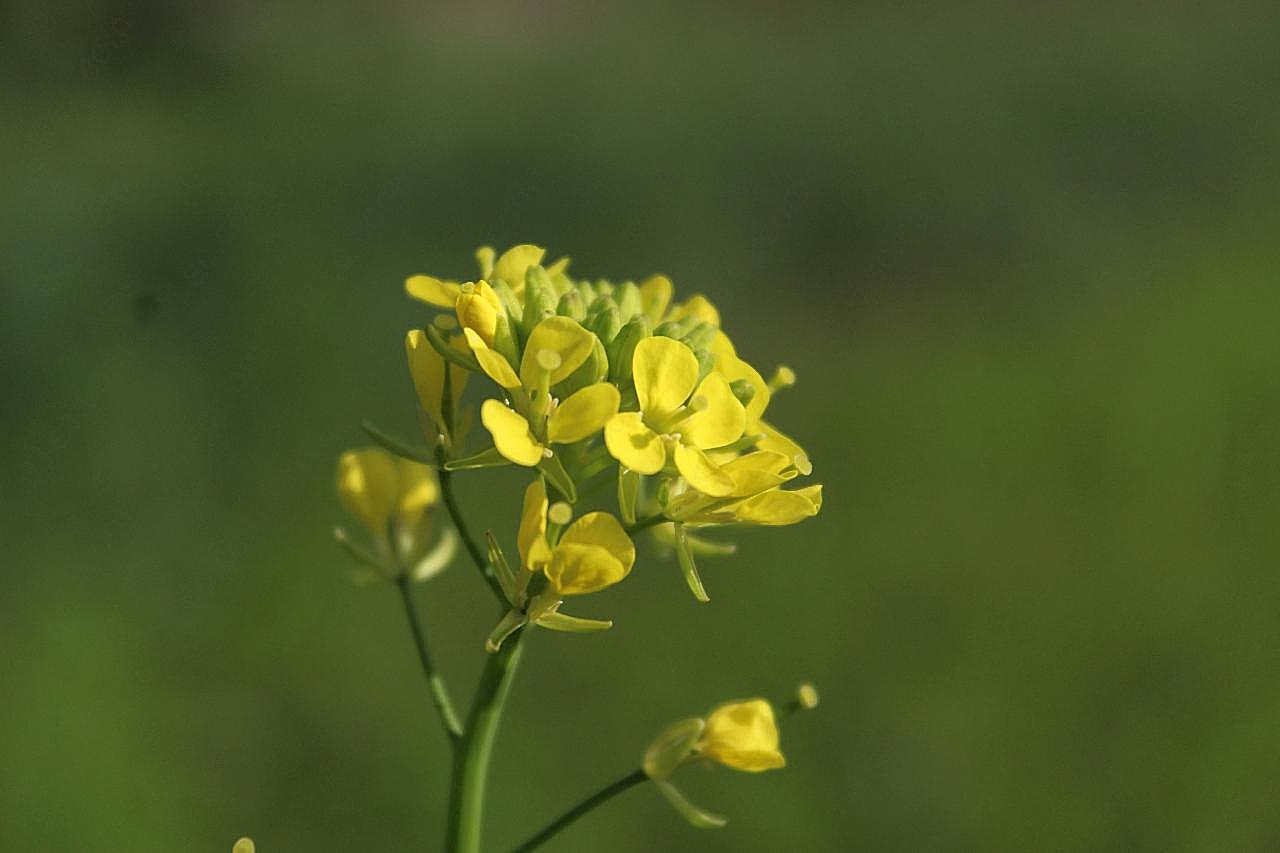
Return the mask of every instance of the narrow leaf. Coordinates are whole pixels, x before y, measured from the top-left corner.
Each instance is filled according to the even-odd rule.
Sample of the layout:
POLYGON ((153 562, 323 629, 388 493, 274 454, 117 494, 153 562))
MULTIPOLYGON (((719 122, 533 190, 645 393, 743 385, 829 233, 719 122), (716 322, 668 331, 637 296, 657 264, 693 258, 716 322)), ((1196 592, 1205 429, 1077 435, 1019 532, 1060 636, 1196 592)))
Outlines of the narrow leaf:
POLYGON ((692 803, 671 783, 664 779, 654 779, 655 784, 675 810, 693 826, 702 829, 721 828, 727 824, 727 819, 701 809, 692 803))
POLYGON ((500 454, 494 446, 480 452, 467 457, 451 460, 445 463, 445 470, 450 471, 467 470, 503 466, 513 464, 500 454))
POLYGON ((362 423, 362 427, 366 434, 378 444, 391 453, 434 468, 437 464, 433 454, 427 449, 415 446, 382 430, 366 419, 362 423))
POLYGON ((541 616, 534 622, 540 627, 552 630, 571 633, 593 633, 610 629, 613 625, 612 621, 598 620, 576 617, 556 611, 552 611, 541 616))
POLYGON ((676 523, 674 526, 676 551, 679 564, 689 587, 698 601, 704 603, 710 602, 699 575, 684 524, 676 523))
POLYGON ((577 501, 577 492, 575 484, 558 457, 553 455, 542 460, 537 467, 544 474, 551 485, 559 491, 566 501, 572 504, 577 501))

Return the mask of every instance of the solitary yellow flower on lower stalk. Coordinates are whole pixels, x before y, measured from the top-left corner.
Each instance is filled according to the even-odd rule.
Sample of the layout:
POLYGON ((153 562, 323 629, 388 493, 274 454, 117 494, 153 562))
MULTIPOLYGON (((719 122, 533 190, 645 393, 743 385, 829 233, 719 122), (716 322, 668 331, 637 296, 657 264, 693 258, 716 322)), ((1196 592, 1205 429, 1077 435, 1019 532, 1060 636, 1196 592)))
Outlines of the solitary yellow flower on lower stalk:
POLYGON ((643 759, 643 770, 680 814, 698 828, 717 828, 727 823, 723 817, 706 812, 693 804, 668 779, 674 772, 685 765, 702 761, 712 761, 744 772, 758 772, 785 766, 786 762, 779 748, 779 738, 773 708, 765 699, 754 698, 720 705, 705 717, 682 720, 664 729, 650 745, 643 759))
POLYGON ((728 445, 741 437, 745 423, 745 412, 723 376, 711 372, 699 383, 699 364, 693 352, 685 343, 657 335, 640 341, 634 349, 633 372, 640 411, 618 413, 605 426, 605 441, 610 454, 626 467, 643 474, 656 474, 666 466, 669 448, 677 469, 693 487, 708 495, 723 495, 732 490, 733 482, 704 451, 728 445))

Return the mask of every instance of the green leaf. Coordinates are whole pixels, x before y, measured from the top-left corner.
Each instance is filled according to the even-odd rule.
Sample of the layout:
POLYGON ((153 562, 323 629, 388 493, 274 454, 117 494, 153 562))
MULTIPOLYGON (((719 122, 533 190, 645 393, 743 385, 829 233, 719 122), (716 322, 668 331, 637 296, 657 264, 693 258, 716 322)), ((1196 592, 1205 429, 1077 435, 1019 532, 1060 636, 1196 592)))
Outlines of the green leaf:
POLYGON ((448 471, 468 470, 503 466, 513 464, 500 454, 494 446, 480 452, 467 457, 451 460, 445 463, 444 469, 448 471))
POLYGON ((727 819, 701 809, 692 803, 671 783, 664 779, 654 779, 655 784, 675 810, 693 826, 702 829, 721 828, 727 824, 727 819))
POLYGON ((677 522, 674 526, 675 536, 675 546, 679 564, 688 585, 697 600, 702 603, 708 603, 709 599, 698 573, 685 525, 677 522))
POLYGON ((486 532, 488 551, 488 558, 508 600, 514 606, 519 606, 519 587, 514 574, 492 530, 486 532))

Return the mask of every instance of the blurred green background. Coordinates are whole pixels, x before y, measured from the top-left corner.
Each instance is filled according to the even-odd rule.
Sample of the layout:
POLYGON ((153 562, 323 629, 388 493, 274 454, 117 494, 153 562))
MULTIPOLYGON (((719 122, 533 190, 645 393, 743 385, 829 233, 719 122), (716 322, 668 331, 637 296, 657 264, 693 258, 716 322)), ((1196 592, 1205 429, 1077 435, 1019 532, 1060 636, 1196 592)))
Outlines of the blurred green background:
MULTIPOLYGON (((786 362, 801 378, 770 414, 808 447, 828 496, 823 515, 799 527, 741 534, 741 555, 702 567, 714 601, 697 606, 672 563, 649 556, 626 583, 578 607, 618 622, 607 636, 534 635, 497 748, 488 843, 498 851, 631 765, 660 726, 734 696, 786 696, 800 679, 818 683, 824 704, 784 729, 789 768, 772 774, 687 773, 681 787, 732 822, 718 833, 688 829, 649 786, 630 792, 566 833, 551 850, 1280 850, 1280 240, 1280 20, 1267 4, 984 4, 932 10, 897 4, 385 5, 24 2, 0 4, 0 542, 0 849, 222 851, 248 833, 262 852, 435 849, 448 765, 393 591, 352 588, 329 528, 343 518, 331 491, 336 453, 361 442, 363 416, 407 435, 415 424, 401 335, 428 315, 401 293, 406 274, 469 275, 474 246, 532 241, 573 257, 576 274, 621 279, 659 272, 716 300, 742 353, 765 370, 786 362)), ((457 694, 470 695, 492 611, 473 572, 461 563, 420 591, 439 659, 457 694)), ((510 476, 479 472, 460 483, 471 514, 511 530, 518 508, 510 476)))

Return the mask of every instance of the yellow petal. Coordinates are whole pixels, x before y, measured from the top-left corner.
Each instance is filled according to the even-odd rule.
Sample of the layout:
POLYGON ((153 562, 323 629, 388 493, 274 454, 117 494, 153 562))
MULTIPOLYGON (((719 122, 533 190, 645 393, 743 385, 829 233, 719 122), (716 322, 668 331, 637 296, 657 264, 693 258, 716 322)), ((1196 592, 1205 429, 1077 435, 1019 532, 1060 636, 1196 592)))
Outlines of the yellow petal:
POLYGON ((752 699, 747 701, 730 703, 718 707, 709 714, 700 741, 700 753, 732 768, 750 772, 756 772, 785 766, 785 759, 779 750, 779 738, 772 706, 764 699, 752 699))
POLYGON ((657 474, 666 463, 666 451, 662 439, 644 424, 639 412, 624 412, 616 415, 607 422, 604 429, 605 443, 611 455, 626 467, 643 474, 657 474))
POLYGON ((416 524, 428 509, 438 502, 440 495, 439 488, 434 471, 428 466, 406 459, 401 458, 397 460, 399 469, 399 485, 398 512, 401 522, 405 524, 416 524))
POLYGON ((585 594, 601 590, 616 583, 624 578, 626 573, 621 563, 602 547, 585 545, 558 545, 554 550, 544 572, 558 595, 565 596, 585 594))
POLYGON ((780 485, 796 476, 796 472, 790 459, 783 455, 772 451, 756 451, 737 458, 722 465, 720 469, 734 481, 734 490, 725 497, 746 498, 780 485))
POLYGON ((571 261, 570 256, 563 256, 553 263, 546 267, 547 276, 554 281, 556 277, 564 273, 567 269, 571 261))
POLYGON ((633 543, 619 522, 613 515, 603 512, 591 512, 580 517, 565 530, 560 539, 557 548, 568 545, 594 546, 602 548, 623 566, 624 575, 631 570, 637 555, 633 543))
POLYGON ((343 453, 338 462, 336 484, 338 495, 348 511, 377 535, 385 534, 389 518, 396 505, 399 489, 399 469, 390 454, 378 448, 368 448, 343 453))
MULTIPOLYGON (((451 425, 444 424, 442 409, 444 374, 446 363, 430 343, 422 330, 410 330, 406 337, 406 352, 410 372, 421 407, 430 417, 439 430, 451 429, 451 425)), ((450 364, 452 393, 455 401, 461 396, 469 371, 450 364)), ((456 348, 465 348, 466 344, 460 337, 455 337, 452 343, 456 348)))
POLYGON ((548 420, 547 431, 549 441, 559 443, 570 443, 579 441, 601 430, 607 421, 617 413, 621 395, 615 386, 607 382, 600 382, 581 389, 559 404, 548 420))
POLYGON ((574 372, 590 355, 594 346, 595 336, 570 317, 555 316, 544 319, 534 327, 526 344, 520 368, 520 377, 527 388, 536 388, 543 368, 539 364, 539 354, 548 351, 559 357, 559 363, 551 372, 551 384, 556 384, 574 372))
POLYGON ((730 494, 734 487, 734 481, 709 459, 703 451, 679 441, 675 446, 674 459, 675 463, 680 472, 693 488, 709 496, 718 497, 730 494))
POLYGON ((696 385, 699 369, 697 360, 690 348, 683 343, 664 336, 653 336, 640 341, 635 347, 633 359, 633 375, 641 410, 649 423, 657 423, 669 417, 686 401, 696 385))
POLYGON ((540 264, 546 252, 543 248, 529 244, 520 244, 509 249, 499 257, 493 267, 492 278, 505 280, 515 293, 522 293, 525 283, 526 273, 529 266, 540 264))
POLYGON ((735 441, 742 436, 746 420, 745 410, 733 393, 724 376, 714 372, 707 375, 692 396, 691 405, 698 410, 677 428, 684 441, 697 447, 707 449, 717 448, 735 441))
POLYGON ((529 571, 539 570, 545 563, 545 559, 549 555, 545 538, 548 501, 544 485, 540 477, 534 479, 525 491, 521 520, 517 540, 522 566, 529 571))
POLYGON ((454 308, 460 291, 460 286, 459 282, 442 280, 426 275, 414 275, 406 279, 405 284, 406 293, 411 297, 438 307, 450 309, 454 308))
POLYGON ((498 315, 504 310, 499 298, 487 282, 479 281, 470 290, 465 284, 458 296, 455 306, 458 321, 463 328, 475 331, 487 346, 492 346, 496 329, 498 315))
POLYGON ((521 381, 506 358, 496 351, 487 346, 479 334, 471 329, 463 329, 465 338, 482 369, 492 379, 500 386, 504 388, 516 388, 521 386, 521 381))
POLYGON ((715 306, 703 295, 698 294, 683 303, 672 308, 667 318, 671 320, 677 320, 688 316, 692 316, 716 328, 720 327, 720 315, 715 306))
POLYGON ((775 489, 767 491, 727 508, 733 515, 734 519, 742 523, 775 526, 794 524, 818 514, 822 503, 822 485, 816 485, 793 491, 775 489))
POLYGON ((767 408, 771 398, 771 393, 767 383, 759 373, 749 364, 737 356, 736 352, 729 338, 721 331, 717 331, 710 348, 715 364, 715 370, 720 373, 731 383, 738 380, 746 380, 754 389, 755 393, 745 408, 747 417, 747 428, 750 432, 752 427, 759 419, 767 408))
POLYGON ((812 464, 804 450, 792 439, 779 431, 766 422, 760 421, 755 428, 766 436, 756 445, 758 449, 775 451, 788 457, 802 475, 808 475, 812 473, 812 464))
POLYGON ((492 435, 495 446, 501 455, 516 464, 528 467, 536 466, 543 458, 543 447, 532 434, 526 419, 497 400, 489 399, 482 404, 481 411, 482 422, 492 435))
POLYGON ((662 275, 654 275, 642 283, 639 288, 643 309, 653 325, 657 325, 663 318, 672 297, 674 288, 670 279, 662 275))

